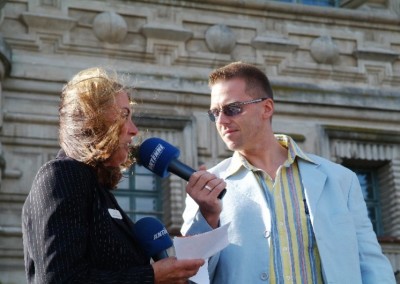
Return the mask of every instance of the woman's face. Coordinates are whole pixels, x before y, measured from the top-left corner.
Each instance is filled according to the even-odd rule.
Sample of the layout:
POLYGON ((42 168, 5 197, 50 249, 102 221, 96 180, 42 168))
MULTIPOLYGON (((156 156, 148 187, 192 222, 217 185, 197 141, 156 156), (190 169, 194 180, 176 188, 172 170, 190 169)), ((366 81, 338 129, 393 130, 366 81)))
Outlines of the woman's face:
MULTIPOLYGON (((129 148, 128 146, 131 142, 133 136, 137 135, 138 131, 137 127, 133 122, 131 118, 132 112, 129 98, 127 92, 119 92, 116 96, 116 101, 117 109, 124 120, 124 123, 121 129, 119 136, 119 146, 110 157, 105 164, 107 166, 118 167, 127 160, 129 152, 129 148)), ((115 112, 111 115, 115 116, 115 112)), ((115 119, 115 117, 112 118, 115 119)))

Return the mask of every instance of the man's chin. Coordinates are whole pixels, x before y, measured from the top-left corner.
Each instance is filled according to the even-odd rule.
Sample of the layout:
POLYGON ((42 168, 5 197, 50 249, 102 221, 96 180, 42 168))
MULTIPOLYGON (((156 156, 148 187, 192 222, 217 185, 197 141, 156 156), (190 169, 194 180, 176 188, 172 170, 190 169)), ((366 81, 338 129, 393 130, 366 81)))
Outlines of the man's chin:
POLYGON ((238 150, 237 144, 232 141, 225 141, 225 144, 229 150, 234 151, 238 150))

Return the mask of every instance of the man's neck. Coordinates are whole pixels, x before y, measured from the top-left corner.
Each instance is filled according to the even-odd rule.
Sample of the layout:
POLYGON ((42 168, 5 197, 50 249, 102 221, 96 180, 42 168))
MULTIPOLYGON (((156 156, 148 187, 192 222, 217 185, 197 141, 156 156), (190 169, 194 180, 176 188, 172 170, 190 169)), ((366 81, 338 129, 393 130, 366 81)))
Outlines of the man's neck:
POLYGON ((273 179, 275 179, 276 173, 279 167, 284 164, 288 157, 288 149, 279 144, 279 142, 274 138, 267 142, 259 143, 260 147, 256 150, 252 151, 239 151, 246 159, 247 161, 255 167, 260 169, 264 171, 273 179))

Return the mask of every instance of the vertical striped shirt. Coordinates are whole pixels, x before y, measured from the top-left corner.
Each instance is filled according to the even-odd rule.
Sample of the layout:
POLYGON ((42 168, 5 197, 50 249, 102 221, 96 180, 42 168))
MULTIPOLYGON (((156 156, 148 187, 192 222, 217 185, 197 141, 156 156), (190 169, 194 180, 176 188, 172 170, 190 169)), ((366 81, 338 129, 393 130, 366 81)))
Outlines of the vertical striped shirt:
POLYGON ((261 187, 264 192, 271 216, 270 253, 270 283, 323 283, 320 258, 309 216, 298 165, 296 159, 300 158, 310 160, 290 137, 283 135, 275 135, 281 145, 288 149, 288 157, 284 164, 277 169, 275 181, 266 173, 248 163, 244 157, 241 157, 243 165, 253 171, 259 181, 261 187))

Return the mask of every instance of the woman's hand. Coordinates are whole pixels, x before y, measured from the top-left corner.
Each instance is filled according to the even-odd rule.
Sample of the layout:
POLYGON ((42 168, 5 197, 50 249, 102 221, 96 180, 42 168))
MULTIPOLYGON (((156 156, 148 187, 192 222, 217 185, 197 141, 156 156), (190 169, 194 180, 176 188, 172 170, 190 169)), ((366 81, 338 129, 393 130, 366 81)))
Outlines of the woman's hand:
POLYGON ((204 263, 204 259, 192 259, 178 260, 174 257, 169 257, 153 263, 152 264, 154 272, 155 284, 166 284, 175 283, 179 284, 188 283, 188 279, 196 274, 199 269, 204 263))

